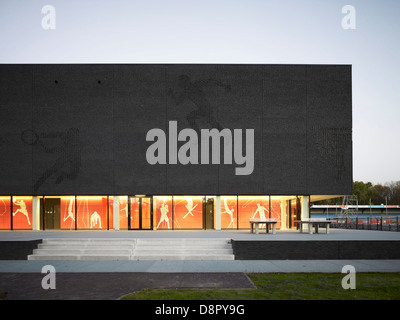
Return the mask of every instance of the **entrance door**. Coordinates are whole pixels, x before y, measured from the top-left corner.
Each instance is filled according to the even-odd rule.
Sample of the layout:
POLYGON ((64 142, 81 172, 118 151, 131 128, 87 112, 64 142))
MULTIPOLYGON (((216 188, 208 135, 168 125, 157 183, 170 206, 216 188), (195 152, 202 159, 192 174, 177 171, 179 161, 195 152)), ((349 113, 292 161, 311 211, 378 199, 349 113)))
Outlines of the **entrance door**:
POLYGON ((44 227, 46 230, 59 229, 60 229, 60 198, 45 198, 44 205, 44 227))
POLYGON ((207 198, 205 209, 205 221, 204 225, 206 230, 213 229, 214 229, 214 199, 212 198, 207 198))
POLYGON ((135 230, 152 230, 153 221, 152 198, 150 197, 129 197, 128 214, 128 229, 135 230))

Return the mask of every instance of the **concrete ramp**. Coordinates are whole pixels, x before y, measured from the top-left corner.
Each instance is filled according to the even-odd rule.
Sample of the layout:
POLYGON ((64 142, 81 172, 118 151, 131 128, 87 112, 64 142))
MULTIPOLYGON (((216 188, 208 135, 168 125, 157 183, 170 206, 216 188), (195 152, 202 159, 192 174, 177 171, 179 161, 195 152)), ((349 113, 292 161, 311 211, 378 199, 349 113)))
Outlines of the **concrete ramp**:
POLYGON ((42 243, 38 244, 38 248, 33 250, 32 254, 28 256, 28 260, 234 260, 232 245, 230 239, 213 239, 169 238, 163 239, 157 238, 135 239, 85 238, 81 239, 55 238, 50 239, 43 239, 42 243))

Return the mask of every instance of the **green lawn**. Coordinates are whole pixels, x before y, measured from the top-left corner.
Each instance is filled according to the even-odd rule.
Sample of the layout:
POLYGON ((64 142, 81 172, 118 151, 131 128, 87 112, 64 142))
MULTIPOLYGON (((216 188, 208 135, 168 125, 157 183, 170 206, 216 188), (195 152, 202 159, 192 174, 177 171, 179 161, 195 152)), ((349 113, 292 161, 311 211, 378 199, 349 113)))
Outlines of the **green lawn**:
POLYGON ((244 300, 366 300, 400 300, 400 273, 356 273, 356 289, 352 289, 344 290, 341 285, 341 281, 346 274, 318 273, 250 273, 249 276, 258 289, 233 290, 219 289, 147 289, 132 293, 124 297, 124 299, 133 300, 244 300))

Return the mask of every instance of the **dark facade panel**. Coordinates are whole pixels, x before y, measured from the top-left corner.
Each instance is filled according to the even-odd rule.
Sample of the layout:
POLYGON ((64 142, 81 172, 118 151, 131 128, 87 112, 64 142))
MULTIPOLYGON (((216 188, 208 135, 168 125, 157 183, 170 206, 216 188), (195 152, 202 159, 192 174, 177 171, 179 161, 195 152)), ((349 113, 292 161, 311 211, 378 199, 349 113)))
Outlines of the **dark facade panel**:
POLYGON ((306 171, 306 134, 307 112, 306 66, 287 66, 280 65, 276 66, 266 66, 264 73, 263 133, 264 179, 264 189, 274 194, 300 194, 307 190, 306 171))
POLYGON ((24 193, 29 195, 32 191, 32 154, 33 148, 36 138, 32 130, 32 97, 33 93, 32 82, 32 66, 10 65, 2 65, 0 68, 0 194, 24 193))
MULTIPOLYGON (((166 105, 166 115, 165 122, 167 123, 171 120, 176 120, 178 125, 178 132, 186 128, 190 128, 196 130, 200 139, 200 129, 218 125, 219 118, 216 97, 218 93, 219 86, 216 82, 217 69, 217 65, 170 65, 165 68, 166 80, 165 84, 166 94, 165 107, 166 105)), ((187 165, 175 164, 171 164, 171 160, 168 155, 168 160, 166 177, 167 187, 167 193, 178 194, 218 193, 218 166, 210 164, 191 164, 187 165)), ((186 142, 181 140, 178 145, 178 149, 186 142)))
POLYGON ((352 117, 351 70, 350 66, 307 66, 307 179, 309 194, 352 194, 352 117))
POLYGON ((166 193, 166 165, 149 165, 146 160, 146 151, 150 143, 146 141, 146 133, 153 128, 160 128, 166 131, 166 111, 165 67, 161 66, 139 65, 115 65, 114 70, 114 98, 113 103, 114 117, 109 120, 113 122, 114 133, 113 140, 114 168, 114 194, 143 194, 166 193))
POLYGON ((250 194, 351 194, 352 176, 352 153, 351 66, 267 65, 94 65, 0 65, 0 106, 1 110, 0 147, 0 194, 15 194, 250 194), (209 148, 209 164, 201 163, 201 129, 213 129, 231 136, 232 140, 220 138, 220 164, 212 163, 212 147, 209 148), (154 143, 146 140, 147 133, 154 128, 164 130, 166 137, 165 164, 148 164, 145 151, 154 143), (236 162, 235 148, 242 147, 242 157, 246 149, 246 129, 254 130, 254 165, 250 175, 236 175, 236 170, 245 166, 236 162), (174 162, 175 155, 169 153, 169 140, 175 143, 178 151, 183 146, 182 157, 193 155, 196 146, 198 164, 174 162), (197 144, 184 135, 176 142, 169 133, 170 121, 175 121, 178 133, 196 132, 197 144), (232 163, 227 163, 223 148, 231 143, 232 163), (242 144, 238 144, 234 129, 242 131, 242 144))
MULTIPOLYGON (((218 107, 219 117, 222 128, 227 128, 231 130, 238 129, 242 129, 242 153, 246 153, 246 129, 254 129, 254 161, 252 174, 246 175, 239 175, 235 174, 237 168, 241 168, 246 165, 239 164, 237 159, 233 156, 233 161, 232 165, 221 165, 218 172, 219 182, 219 194, 236 194, 236 189, 240 186, 242 194, 263 194, 264 190, 263 181, 263 141, 262 130, 263 122, 262 118, 263 108, 263 69, 255 65, 244 66, 226 65, 218 67, 218 72, 217 79, 223 86, 218 93, 218 99, 216 104, 218 107)), ((237 140, 233 140, 233 153, 240 145, 237 140)))
POLYGON ((113 66, 84 65, 42 65, 34 67, 33 94, 33 130, 37 137, 37 142, 33 148, 32 162, 33 172, 33 194, 73 194, 77 193, 90 194, 103 193, 105 188, 113 187, 113 125, 112 121, 113 113, 113 66))
POLYGON ((232 240, 233 248, 236 260, 334 260, 369 259, 375 260, 382 259, 400 259, 400 241, 329 241, 325 240, 321 241, 267 241, 269 242, 262 241, 232 240))
POLYGON ((32 254, 34 249, 38 249, 38 244, 42 243, 41 239, 36 240, 16 241, 0 241, 0 260, 26 260, 28 255, 32 254))

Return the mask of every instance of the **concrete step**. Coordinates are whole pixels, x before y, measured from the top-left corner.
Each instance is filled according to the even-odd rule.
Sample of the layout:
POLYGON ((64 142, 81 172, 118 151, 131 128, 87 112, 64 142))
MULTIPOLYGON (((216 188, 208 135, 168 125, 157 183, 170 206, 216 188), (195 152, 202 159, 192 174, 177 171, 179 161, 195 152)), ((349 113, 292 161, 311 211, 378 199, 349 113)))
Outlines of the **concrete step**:
POLYGON ((230 239, 208 239, 186 238, 184 239, 175 238, 171 239, 137 239, 136 246, 133 255, 133 260, 233 260, 234 258, 232 247, 230 239))
POLYGON ((126 255, 94 254, 34 254, 28 256, 28 260, 132 260, 132 256, 130 255, 126 255))
POLYGON ((202 254, 170 254, 150 255, 152 254, 137 255, 133 254, 132 260, 234 260, 234 255, 232 254, 206 254, 208 255, 202 254))
POLYGON ((134 249, 134 245, 118 245, 118 246, 110 244, 96 245, 89 245, 85 244, 81 245, 75 244, 38 244, 38 249, 51 249, 55 250, 58 249, 62 250, 75 249, 108 249, 110 250, 115 248, 127 250, 131 250, 134 249))
POLYGON ((135 246, 136 239, 110 238, 53 238, 49 239, 43 239, 42 243, 38 245, 38 249, 34 249, 32 255, 28 255, 28 260, 131 260, 133 250, 135 246))
POLYGON ((205 239, 207 240, 197 239, 166 239, 162 240, 158 239, 150 240, 152 239, 138 239, 136 243, 136 247, 146 248, 151 247, 157 247, 170 248, 175 247, 180 248, 184 247, 197 248, 231 248, 231 243, 226 240, 215 240, 205 239))
POLYGON ((136 255, 147 255, 145 254, 152 255, 174 254, 188 255, 191 254, 200 254, 204 255, 211 254, 217 255, 218 254, 233 254, 233 250, 231 249, 216 249, 212 250, 208 249, 204 249, 200 250, 196 249, 188 249, 190 248, 184 249, 180 249, 174 248, 170 249, 166 248, 162 248, 158 249, 151 248, 149 249, 137 249, 133 250, 133 254, 136 255))
POLYGON ((204 238, 206 239, 198 238, 168 238, 164 239, 152 238, 138 238, 140 239, 136 239, 136 243, 143 244, 163 244, 167 243, 174 244, 181 244, 179 245, 186 244, 196 245, 198 244, 205 245, 205 244, 209 245, 216 244, 218 245, 223 244, 231 244, 231 240, 222 238, 221 239, 217 238, 211 239, 204 238))
POLYGON ((51 254, 58 255, 56 254, 61 255, 65 254, 70 255, 74 254, 81 255, 89 254, 92 255, 96 254, 101 255, 131 255, 133 251, 132 249, 119 249, 121 248, 106 249, 102 248, 98 249, 89 248, 91 249, 76 249, 78 248, 72 249, 49 249, 45 248, 47 249, 35 249, 33 250, 33 254, 43 255, 43 254, 47 255, 51 254))
POLYGON ((158 245, 154 246, 146 245, 138 245, 134 248, 140 250, 154 250, 158 249, 163 250, 172 249, 183 250, 187 249, 192 250, 222 250, 220 249, 231 250, 233 246, 200 246, 180 245, 158 245))
POLYGON ((43 239, 42 244, 49 245, 78 245, 82 246, 99 245, 105 245, 109 246, 118 245, 135 245, 137 239, 123 239, 113 238, 109 239, 105 238, 106 239, 100 238, 92 238, 88 239, 88 238, 79 239, 73 238, 74 239, 62 238, 52 238, 50 239, 43 239))

